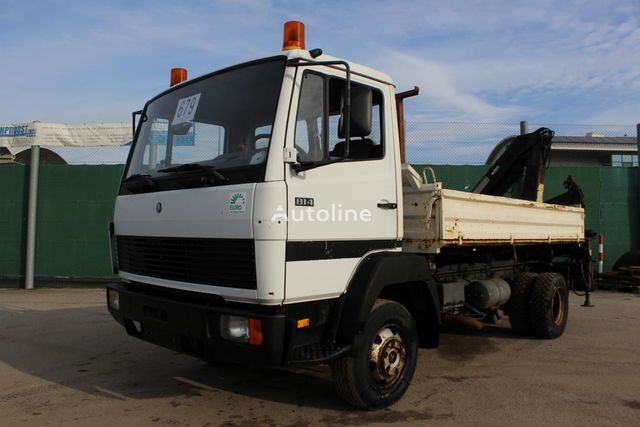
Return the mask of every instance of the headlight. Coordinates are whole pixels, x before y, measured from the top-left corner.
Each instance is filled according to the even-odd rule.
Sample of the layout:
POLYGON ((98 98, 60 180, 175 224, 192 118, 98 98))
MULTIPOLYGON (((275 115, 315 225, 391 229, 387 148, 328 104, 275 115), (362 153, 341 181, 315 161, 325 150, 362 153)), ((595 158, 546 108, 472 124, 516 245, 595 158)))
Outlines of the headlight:
POLYGON ((263 340, 262 327, 261 320, 249 318, 243 316, 227 315, 224 314, 220 316, 220 332, 223 339, 255 345, 263 345, 263 340))
POLYGON ((119 311, 119 293, 115 290, 108 288, 107 291, 107 298, 108 306, 112 309, 116 311, 119 311))

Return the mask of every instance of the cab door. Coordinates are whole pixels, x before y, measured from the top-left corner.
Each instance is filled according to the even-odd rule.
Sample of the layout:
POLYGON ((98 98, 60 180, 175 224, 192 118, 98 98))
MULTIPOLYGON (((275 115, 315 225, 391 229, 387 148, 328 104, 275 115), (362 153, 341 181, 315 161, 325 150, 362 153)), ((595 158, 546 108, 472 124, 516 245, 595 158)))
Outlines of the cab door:
POLYGON ((367 252, 398 249, 398 199, 392 133, 385 108, 390 102, 386 85, 363 79, 352 82, 352 86, 371 92, 371 129, 362 129, 352 126, 348 158, 343 159, 345 143, 340 117, 346 83, 343 76, 306 69, 299 78, 299 89, 296 103, 291 108, 289 131, 293 133, 292 138, 287 140, 296 147, 299 163, 304 167, 315 166, 297 173, 293 165, 285 165, 288 197, 286 212, 288 231, 286 251, 286 301, 291 302, 334 297, 342 293, 357 263, 367 252))

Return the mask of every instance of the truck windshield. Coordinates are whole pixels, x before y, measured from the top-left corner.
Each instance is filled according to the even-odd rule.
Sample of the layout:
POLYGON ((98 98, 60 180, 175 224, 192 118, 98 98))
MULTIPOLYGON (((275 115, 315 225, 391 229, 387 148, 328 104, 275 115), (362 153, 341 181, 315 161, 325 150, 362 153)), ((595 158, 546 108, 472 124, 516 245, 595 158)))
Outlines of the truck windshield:
POLYGON ((157 97, 147 105, 122 185, 143 179, 147 182, 155 181, 145 191, 157 191, 163 189, 157 182, 179 181, 186 177, 185 182, 199 182, 188 177, 206 170, 215 170, 218 178, 207 182, 224 183, 257 182, 264 176, 264 169, 285 66, 285 59, 279 58, 227 69, 193 81, 157 97))

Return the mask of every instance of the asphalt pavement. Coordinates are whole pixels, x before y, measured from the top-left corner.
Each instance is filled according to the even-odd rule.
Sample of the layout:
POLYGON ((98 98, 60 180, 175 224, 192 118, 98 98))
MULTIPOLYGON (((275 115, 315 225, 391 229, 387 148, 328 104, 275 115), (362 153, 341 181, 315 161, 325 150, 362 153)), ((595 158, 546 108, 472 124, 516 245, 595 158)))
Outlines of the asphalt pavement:
POLYGON ((572 297, 567 329, 562 337, 552 341, 514 337, 507 323, 478 332, 466 329, 446 329, 438 350, 420 350, 417 372, 405 398, 387 410, 368 412, 352 409, 334 394, 326 366, 306 369, 261 369, 230 365, 214 365, 131 338, 110 316, 105 306, 103 289, 0 289, 0 425, 61 425, 292 426, 333 425, 640 425, 640 299, 637 294, 598 292, 593 295, 594 308, 581 308, 582 298, 572 297))

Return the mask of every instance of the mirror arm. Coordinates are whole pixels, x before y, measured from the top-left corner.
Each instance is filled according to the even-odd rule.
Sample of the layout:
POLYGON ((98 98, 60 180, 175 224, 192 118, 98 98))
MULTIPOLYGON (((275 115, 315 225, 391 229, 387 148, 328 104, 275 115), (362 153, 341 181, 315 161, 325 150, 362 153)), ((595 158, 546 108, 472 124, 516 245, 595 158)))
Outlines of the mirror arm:
POLYGON ((344 109, 343 113, 345 117, 345 144, 343 156, 342 155, 343 159, 348 159, 349 155, 350 145, 350 138, 351 104, 351 90, 350 71, 347 67, 346 86, 346 92, 344 109))
POLYGON ((319 162, 309 163, 300 163, 298 162, 291 165, 294 170, 297 174, 301 172, 332 164, 341 162, 345 160, 345 158, 338 158, 340 159, 319 162))
POLYGON ((136 130, 136 116, 141 116, 143 112, 143 110, 139 110, 137 111, 133 111, 132 114, 132 138, 136 137, 135 136, 136 130))
POLYGON ((297 162, 291 164, 292 168, 296 174, 296 175, 303 171, 304 170, 303 164, 298 161, 295 161, 297 162))

